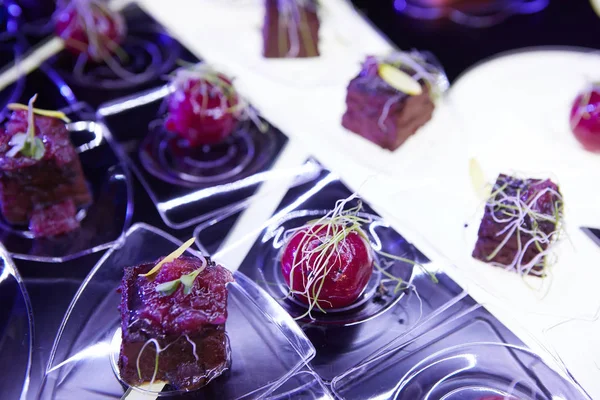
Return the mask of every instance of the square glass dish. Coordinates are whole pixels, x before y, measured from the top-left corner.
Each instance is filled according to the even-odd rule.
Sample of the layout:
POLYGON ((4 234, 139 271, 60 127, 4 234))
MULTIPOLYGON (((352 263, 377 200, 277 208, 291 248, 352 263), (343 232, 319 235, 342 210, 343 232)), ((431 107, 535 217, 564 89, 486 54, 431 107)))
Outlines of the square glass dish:
POLYGON ((273 169, 273 165, 283 150, 288 138, 272 125, 263 133, 252 123, 241 123, 233 134, 220 145, 203 146, 200 150, 182 153, 177 136, 164 128, 164 100, 171 92, 171 85, 166 85, 154 90, 127 97, 101 106, 98 113, 128 158, 133 169, 148 193, 165 223, 171 228, 181 229, 207 220, 251 197, 262 183, 271 179, 278 179, 310 171, 319 172, 314 164, 284 171, 273 169))
POLYGON ((29 376, 32 362, 33 340, 33 314, 28 294, 25 285, 8 253, 4 247, 0 244, 0 305, 0 348, 0 369, 2 373, 0 377, 0 386, 3 398, 10 399, 26 399, 29 383, 29 376))
POLYGON ((178 61, 193 62, 199 61, 174 38, 160 24, 134 4, 128 4, 121 12, 127 27, 127 36, 120 45, 127 56, 123 61, 118 56, 113 56, 110 63, 91 61, 85 54, 77 55, 64 49, 46 62, 57 71, 66 82, 70 85, 78 100, 86 102, 96 109, 102 103, 155 87, 159 86, 165 82, 165 77, 178 67, 178 61))
MULTIPOLYGON (((289 190, 280 203, 272 217, 266 221, 247 221, 251 227, 243 237, 234 243, 228 242, 213 255, 216 260, 228 257, 229 253, 239 251, 240 244, 245 241, 252 243, 249 251, 238 269, 252 279, 276 300, 299 324, 317 349, 317 353, 310 366, 326 383, 370 356, 409 339, 410 335, 432 326, 440 315, 450 312, 456 313, 471 307, 474 303, 461 288, 444 274, 440 264, 429 260, 379 216, 366 203, 358 215, 369 220, 362 227, 383 270, 374 267, 369 281, 357 300, 349 306, 323 312, 313 309, 312 318, 304 315, 308 306, 289 295, 289 289, 281 269, 281 259, 286 240, 293 231, 308 221, 317 219, 335 207, 337 201, 351 196, 351 191, 331 172, 323 171, 318 178, 289 190), (389 260, 379 254, 391 254, 407 261, 389 260), (402 290, 396 290, 397 280, 389 278, 389 275, 403 280, 402 290), (415 262, 436 275, 437 283, 419 266, 415 262)), ((195 235, 200 244, 217 232, 220 224, 230 224, 229 217, 223 216, 219 224, 212 221, 198 226, 195 235)), ((346 208, 357 206, 355 199, 346 208)))
MULTIPOLYGON (((54 344, 40 395, 41 399, 92 399, 121 398, 127 388, 117 377, 118 372, 113 360, 118 357, 119 347, 114 338, 120 327, 120 314, 117 308, 120 302, 120 296, 116 291, 120 284, 125 267, 155 260, 172 252, 181 245, 176 239, 157 229, 144 224, 135 224, 127 233, 123 245, 112 249, 104 256, 88 275, 68 309, 54 344)), ((194 398, 205 399, 216 398, 239 399, 258 398, 267 396, 305 365, 314 355, 315 349, 289 315, 282 310, 266 293, 242 274, 235 272, 235 283, 229 284, 229 301, 226 331, 231 343, 232 363, 230 372, 192 394, 194 398)), ((171 393, 155 393, 154 396, 167 396, 171 393)), ((199 255, 198 251, 188 250, 190 254, 199 255)))
POLYGON ((524 400, 553 399, 588 400, 589 398, 579 386, 567 378, 564 370, 560 373, 553 369, 538 355, 520 344, 519 340, 480 305, 475 305, 470 312, 451 315, 441 324, 416 339, 391 349, 335 378, 330 387, 340 399, 386 399, 409 400, 417 399, 472 400, 524 400))
POLYGON ((327 387, 319 377, 311 369, 306 369, 301 371, 300 371, 291 377, 285 382, 266 399, 270 400, 334 400, 333 396, 327 387))
POLYGON ((95 114, 86 103, 76 103, 69 88, 52 69, 35 70, 25 78, 24 86, 16 101, 25 104, 36 92, 38 96, 35 106, 40 108, 63 111, 71 120, 67 127, 71 134, 71 140, 79 156, 84 174, 93 198, 92 205, 77 211, 80 228, 66 234, 52 237, 34 237, 27 226, 10 225, 0 215, 0 237, 4 245, 14 258, 46 262, 61 262, 105 249, 120 239, 129 225, 133 210, 132 191, 127 167, 121 160, 111 142, 108 131, 101 125, 94 121, 95 114))

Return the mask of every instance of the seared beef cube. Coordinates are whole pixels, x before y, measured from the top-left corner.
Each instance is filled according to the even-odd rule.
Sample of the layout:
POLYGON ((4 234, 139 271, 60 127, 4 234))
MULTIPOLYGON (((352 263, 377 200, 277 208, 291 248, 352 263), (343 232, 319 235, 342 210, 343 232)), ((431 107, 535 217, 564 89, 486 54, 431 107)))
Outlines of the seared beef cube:
POLYGON ((140 275, 149 272, 157 263, 152 263, 126 268, 120 289, 122 295, 120 308, 122 321, 122 341, 119 365, 122 378, 131 385, 138 385, 150 381, 156 372, 156 380, 165 381, 181 390, 193 390, 203 386, 230 367, 230 352, 229 341, 225 331, 225 324, 227 317, 227 283, 233 280, 230 271, 209 261, 190 257, 181 257, 172 262, 164 264, 155 276, 145 277, 140 275), (197 270, 202 270, 194 280, 190 291, 186 292, 184 284, 177 284, 173 293, 158 292, 157 286, 166 282, 172 282, 197 270), (155 343, 159 345, 158 370, 155 371, 156 351, 155 343), (141 375, 137 370, 138 359, 141 375))
MULTIPOLYGON (((431 119, 435 107, 431 97, 430 89, 424 82, 420 82, 423 90, 421 94, 411 95, 401 92, 392 87, 379 76, 377 71, 378 63, 374 58, 370 57, 366 61, 360 74, 350 82, 347 91, 346 103, 347 109, 342 119, 342 125, 347 129, 367 139, 383 148, 394 151, 421 127, 431 119)), ((401 68, 406 72, 412 75, 412 70, 401 68)))
POLYGON ((540 256, 556 240, 557 232, 562 216, 562 198, 558 186, 549 180, 522 179, 500 174, 492 190, 492 195, 486 204, 484 214, 478 232, 478 237, 472 256, 484 262, 507 267, 521 273, 526 273, 541 276, 544 264, 544 255, 540 256), (520 269, 533 261, 538 258, 532 268, 520 269))
POLYGON ((27 112, 18 110, 12 113, 11 117, 4 128, 0 128, 0 200, 2 213, 6 221, 12 224, 24 224, 31 220, 34 210, 44 209, 49 206, 71 200, 77 208, 91 203, 92 198, 86 183, 79 158, 69 138, 69 133, 61 120, 54 118, 35 115, 34 119, 36 136, 44 142, 45 155, 39 160, 23 156, 19 153, 12 157, 6 154, 13 148, 9 143, 15 134, 27 131, 27 112))
POLYGON ((72 199, 68 199, 60 203, 54 204, 47 207, 34 210, 31 216, 30 223, 30 229, 33 233, 35 237, 45 237, 54 236, 72 231, 76 229, 80 226, 76 216, 77 210, 72 199))
POLYGON ((314 57, 319 56, 319 21, 316 2, 312 0, 266 0, 266 13, 263 28, 263 56, 269 58, 281 58, 288 57, 295 58, 314 57))

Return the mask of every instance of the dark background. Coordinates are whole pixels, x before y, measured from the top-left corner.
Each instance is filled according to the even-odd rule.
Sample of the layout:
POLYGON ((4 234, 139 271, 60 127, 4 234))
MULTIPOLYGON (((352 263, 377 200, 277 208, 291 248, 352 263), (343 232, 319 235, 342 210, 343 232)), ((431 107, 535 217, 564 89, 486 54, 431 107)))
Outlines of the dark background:
POLYGON ((600 48, 600 18, 593 10, 588 0, 551 0, 547 8, 536 14, 512 16, 500 24, 489 28, 470 28, 461 26, 449 20, 427 21, 413 19, 396 11, 392 0, 352 0, 356 7, 401 49, 407 50, 412 48, 431 51, 438 57, 445 69, 451 82, 464 71, 474 64, 493 55, 510 50, 533 46, 575 46, 600 48))

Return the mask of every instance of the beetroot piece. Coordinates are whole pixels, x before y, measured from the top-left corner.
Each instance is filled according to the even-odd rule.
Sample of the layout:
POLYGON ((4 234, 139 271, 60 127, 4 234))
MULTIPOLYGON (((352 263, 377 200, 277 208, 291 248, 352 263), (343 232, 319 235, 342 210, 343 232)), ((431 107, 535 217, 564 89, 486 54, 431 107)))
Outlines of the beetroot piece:
MULTIPOLYGON (((534 258, 547 249, 553 240, 546 241, 538 239, 545 236, 552 239, 562 216, 562 198, 558 186, 549 180, 521 179, 501 174, 498 178, 492 191, 495 195, 487 202, 478 233, 478 238, 471 256, 484 262, 497 264, 501 266, 510 266, 519 273, 526 273, 538 276, 542 274, 544 258, 539 259, 531 269, 521 271, 518 266, 524 266, 532 262, 534 258), (537 214, 527 213, 518 218, 519 211, 514 209, 516 200, 519 199, 521 203, 528 205, 537 198, 530 206, 532 212, 537 214), (516 221, 518 228, 510 235, 511 229, 506 227, 516 221), (547 219, 556 217, 560 220, 556 223, 547 219)), ((519 209, 526 210, 522 204, 519 209)))
POLYGON ((239 98, 232 85, 231 80, 221 74, 215 74, 210 81, 201 77, 196 77, 191 73, 181 72, 175 80, 175 92, 171 94, 168 100, 169 115, 165 123, 166 129, 177 134, 186 139, 191 147, 214 144, 221 142, 227 138, 233 131, 238 121, 238 111, 231 108, 239 106, 239 98), (215 84, 214 80, 220 81, 219 85, 215 84))
POLYGON ((156 379, 166 381, 180 390, 192 390, 201 387, 225 371, 230 366, 230 355, 229 342, 225 332, 225 324, 227 317, 227 291, 226 284, 233 281, 231 273, 224 268, 209 261, 190 257, 180 257, 172 262, 164 264, 155 276, 147 277, 139 275, 149 272, 157 263, 152 263, 126 268, 120 289, 122 296, 120 305, 122 329, 122 341, 119 365, 122 378, 130 384, 137 385, 150 381, 155 371, 156 348, 153 343, 147 344, 142 353, 142 347, 152 339, 156 340, 162 350, 159 354, 159 364, 156 379), (193 281, 190 292, 186 294, 184 285, 180 283, 172 294, 157 291, 157 286, 166 282, 174 281, 199 269, 203 269, 193 281), (141 379, 136 365, 139 357, 141 379))
POLYGON ((600 152, 600 85, 595 85, 586 92, 579 95, 573 103, 570 116, 571 128, 575 136, 587 151, 600 152))
POLYGON ((10 142, 14 134, 28 131, 27 112, 18 110, 13 112, 5 127, 0 129, 0 203, 2 214, 7 222, 13 224, 26 224, 30 222, 35 235, 46 236, 65 232, 78 228, 78 223, 74 219, 72 207, 81 207, 91 203, 92 198, 85 181, 79 158, 69 139, 69 134, 63 122, 56 118, 34 115, 35 135, 43 141, 45 152, 40 160, 26 157, 19 153, 12 157, 6 154, 12 149, 10 142))
POLYGON ((266 12, 263 27, 263 55, 267 58, 281 58, 286 57, 299 58, 319 56, 319 21, 316 2, 312 0, 266 0, 266 12))
POLYGON ((47 207, 34 210, 31 216, 30 225, 30 229, 36 237, 44 237, 55 236, 75 230, 80 226, 76 218, 77 210, 72 199, 68 199, 60 203, 54 204, 47 207))
MULTIPOLYGON (((308 287, 309 298, 302 295, 293 295, 298 299, 306 303, 317 300, 319 305, 324 309, 339 308, 352 304, 360 295, 366 286, 372 274, 373 262, 370 245, 356 232, 349 233, 337 246, 337 251, 332 248, 326 250, 325 259, 331 256, 330 260, 325 263, 318 260, 322 255, 319 251, 307 256, 306 253, 316 248, 328 239, 326 225, 315 225, 298 231, 291 237, 284 250, 281 262, 281 266, 284 277, 291 290, 307 293, 306 283, 308 278, 314 278, 317 273, 316 281, 308 287)), ((341 229, 339 225, 331 229, 341 229)))
MULTIPOLYGON (((401 92, 392 87, 379 76, 378 71, 379 61, 373 57, 368 57, 360 74, 349 83, 346 100, 347 109, 342 119, 342 125, 347 129, 371 141, 388 150, 395 150, 401 145, 422 126, 431 119, 435 107, 431 97, 430 87, 423 81, 419 81, 424 91, 420 94, 412 96, 401 92)), ((408 67, 408 65, 402 64, 399 68, 410 75, 414 75, 415 71, 408 67)))
POLYGON ((126 30, 124 21, 120 15, 109 10, 104 2, 97 0, 72 0, 58 5, 54 16, 56 34, 65 41, 66 48, 76 54, 85 53, 94 61, 99 62, 112 55, 126 36, 126 30))

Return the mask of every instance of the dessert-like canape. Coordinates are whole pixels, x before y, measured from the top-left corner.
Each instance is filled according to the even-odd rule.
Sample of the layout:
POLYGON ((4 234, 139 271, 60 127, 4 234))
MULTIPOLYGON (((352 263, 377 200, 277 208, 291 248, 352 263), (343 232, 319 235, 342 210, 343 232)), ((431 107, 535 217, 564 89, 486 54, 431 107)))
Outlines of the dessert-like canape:
POLYGON ((76 54, 86 53, 95 62, 106 61, 117 51, 126 34, 126 25, 121 15, 111 10, 103 0, 65 0, 58 2, 56 11, 54 15, 56 34, 65 41, 65 47, 76 54))
POLYGON ((121 294, 121 319, 122 341, 118 365, 122 379, 130 385, 139 385, 150 382, 163 381, 180 390, 190 391, 202 387, 228 369, 231 363, 229 341, 225 329, 228 291, 226 285, 234 279, 229 271, 206 258, 179 256, 185 248, 193 243, 193 238, 174 253, 157 262, 126 268, 120 288, 121 294))
POLYGON ((287 57, 294 58, 319 56, 319 21, 316 0, 266 0, 266 13, 263 28, 263 56, 269 58, 282 58, 287 57))
POLYGON ((366 59, 360 73, 349 83, 346 100, 347 109, 342 119, 342 125, 347 129, 389 150, 395 150, 401 145, 422 126, 431 119, 434 108, 434 99, 443 72, 428 62, 417 52, 397 53, 387 58, 381 59, 371 56, 366 59))
POLYGON ((490 197, 486 202, 484 214, 478 232, 478 238, 471 256, 484 262, 515 271, 521 275, 543 276, 548 254, 552 245, 558 239, 563 212, 563 201, 558 186, 550 180, 521 179, 501 174, 496 180, 490 197))
POLYGON ((600 85, 594 83, 584 92, 577 96, 572 106, 570 117, 570 122, 571 128, 575 136, 580 142, 586 150, 594 152, 600 152, 600 85))
POLYGON ((174 90, 168 99, 168 117, 165 123, 165 128, 169 131, 177 134, 186 140, 191 147, 195 147, 222 142, 233 132, 239 120, 245 116, 245 107, 233 85, 231 79, 203 64, 187 68, 181 68, 176 71, 172 82, 174 90))
POLYGON ((284 250, 282 260, 282 269, 284 277, 292 292, 300 300, 308 304, 312 303, 322 309, 340 308, 352 304, 360 295, 366 286, 371 276, 373 269, 373 260, 371 247, 364 232, 358 227, 350 229, 341 221, 324 220, 321 224, 310 225, 299 230, 291 237, 284 250))
POLYGON ((68 119, 63 113, 33 108, 35 96, 29 102, 28 106, 13 103, 7 107, 13 111, 4 128, 0 128, 0 207, 5 220, 11 224, 30 224, 30 228, 35 236, 52 236, 71 231, 79 227, 76 215, 77 208, 90 204, 92 199, 84 177, 80 161, 72 144, 65 123, 68 119))
MULTIPOLYGON (((286 243, 281 252, 281 271, 289 289, 289 296, 307 305, 307 311, 295 319, 307 317, 314 319, 313 312, 318 310, 325 313, 329 310, 347 307, 356 302, 365 290, 376 268, 385 279, 380 281, 379 296, 385 296, 390 288, 396 293, 408 287, 403 279, 394 275, 396 267, 403 268, 405 264, 423 267, 414 261, 382 250, 383 244, 378 249, 372 246, 368 236, 361 226, 373 222, 373 216, 362 212, 362 204, 359 200, 357 205, 346 209, 348 203, 358 198, 355 193, 348 197, 337 201, 334 208, 319 219, 310 221, 303 225, 289 231, 285 239, 286 243), (393 283, 396 287, 388 287, 393 283)), ((423 269, 433 281, 437 282, 435 275, 423 269)))

